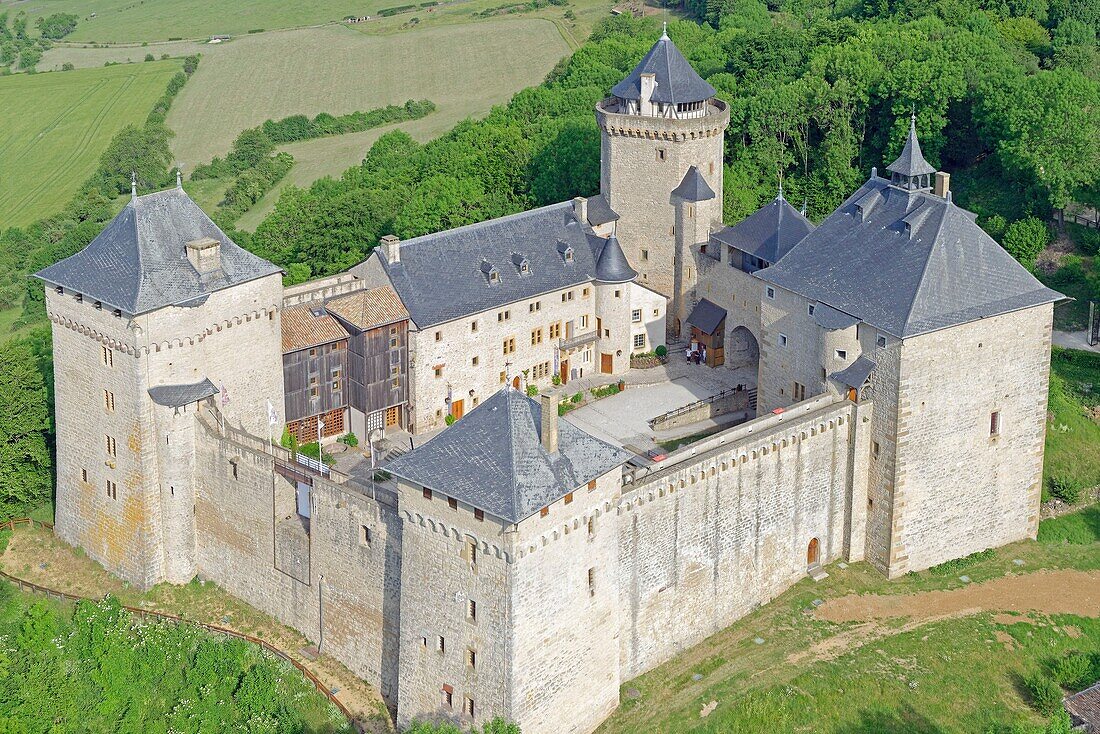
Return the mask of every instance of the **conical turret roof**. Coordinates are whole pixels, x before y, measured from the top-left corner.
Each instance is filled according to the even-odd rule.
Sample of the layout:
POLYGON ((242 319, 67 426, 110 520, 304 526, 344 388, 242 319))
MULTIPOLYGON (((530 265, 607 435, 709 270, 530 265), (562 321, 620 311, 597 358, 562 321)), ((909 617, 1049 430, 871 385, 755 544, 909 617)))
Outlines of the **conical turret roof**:
POLYGON ((715 96, 716 90, 699 76, 668 36, 666 31, 629 75, 612 89, 612 94, 622 99, 639 100, 641 95, 641 75, 649 72, 655 75, 656 87, 651 98, 653 102, 676 104, 683 104, 704 101, 715 96))
POLYGON ((599 254, 596 267, 596 280, 605 283, 619 283, 633 281, 638 274, 630 265, 616 237, 611 235, 599 254))
POLYGON ((908 137, 904 147, 899 157, 887 167, 887 170, 905 177, 911 177, 935 173, 936 169, 923 157, 916 131, 915 122, 915 115, 912 115, 908 137))

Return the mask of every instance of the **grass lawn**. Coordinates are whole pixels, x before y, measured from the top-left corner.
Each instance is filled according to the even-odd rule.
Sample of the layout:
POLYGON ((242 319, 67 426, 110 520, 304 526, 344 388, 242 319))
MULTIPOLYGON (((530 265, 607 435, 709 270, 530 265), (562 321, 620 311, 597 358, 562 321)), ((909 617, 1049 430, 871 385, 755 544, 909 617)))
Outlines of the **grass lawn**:
MULTIPOLYGON (((890 582, 864 563, 828 567, 831 576, 818 584, 806 579, 769 604, 674 659, 623 685, 620 707, 598 731, 602 734, 634 732, 831 732, 853 734, 937 734, 952 732, 999 732, 1012 723, 1040 725, 1044 720, 1029 708, 1019 690, 1020 678, 1068 650, 1100 651, 1100 610, 1090 616, 998 613, 994 608, 972 615, 913 622, 901 619, 832 623, 814 613, 814 599, 827 601, 855 593, 902 595, 946 589, 976 590, 976 584, 1043 569, 1100 570, 1100 522, 1085 520, 1091 538, 1080 530, 1085 513, 1044 521, 1039 532, 1046 542, 1027 541, 1007 546, 963 569, 974 584, 967 586, 955 575, 938 575, 925 571, 890 582), (712 700, 718 705, 705 719, 699 713, 712 700), (1068 535, 1085 545, 1063 541, 1068 535)), ((914 614, 925 613, 916 601, 914 614)))
POLYGON ((164 92, 170 77, 180 69, 179 61, 163 61, 105 68, 32 75, 21 74, 0 78, 0 228, 27 224, 61 209, 95 168, 99 158, 116 132, 127 124, 141 124, 153 104, 164 92))
POLYGON ((1086 406, 1100 405, 1100 355, 1076 350, 1066 350, 1055 347, 1052 354, 1050 395, 1048 410, 1054 419, 1048 423, 1045 448, 1044 478, 1059 477, 1070 479, 1081 488, 1093 487, 1100 484, 1100 424, 1086 413, 1086 406))
MULTIPOLYGON (((322 111, 338 114, 402 103, 411 98, 432 100, 439 108, 428 118, 445 130, 463 118, 483 114, 521 89, 537 83, 570 50, 550 22, 524 18, 443 27, 377 37, 341 25, 257 35, 212 48, 175 101, 167 122, 177 134, 172 143, 174 154, 188 166, 225 154, 239 132, 269 119, 300 113, 312 115, 322 111)), ((361 159, 364 149, 354 159, 335 162, 333 170, 341 171, 361 159)))

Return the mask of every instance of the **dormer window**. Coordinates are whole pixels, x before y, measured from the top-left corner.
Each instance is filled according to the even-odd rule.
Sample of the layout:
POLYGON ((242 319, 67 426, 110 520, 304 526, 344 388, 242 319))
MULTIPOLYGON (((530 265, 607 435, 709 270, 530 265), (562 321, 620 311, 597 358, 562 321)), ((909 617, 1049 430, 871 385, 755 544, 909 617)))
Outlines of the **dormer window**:
POLYGON ((527 258, 520 254, 514 253, 512 256, 512 260, 521 275, 528 275, 530 272, 530 264, 527 258))
POLYGON ((483 261, 481 265, 481 270, 487 279, 489 284, 494 285, 500 283, 500 275, 498 269, 487 261, 483 261))
POLYGON ((574 251, 571 245, 563 241, 559 241, 558 246, 558 252, 563 258, 564 262, 571 263, 574 261, 574 251))

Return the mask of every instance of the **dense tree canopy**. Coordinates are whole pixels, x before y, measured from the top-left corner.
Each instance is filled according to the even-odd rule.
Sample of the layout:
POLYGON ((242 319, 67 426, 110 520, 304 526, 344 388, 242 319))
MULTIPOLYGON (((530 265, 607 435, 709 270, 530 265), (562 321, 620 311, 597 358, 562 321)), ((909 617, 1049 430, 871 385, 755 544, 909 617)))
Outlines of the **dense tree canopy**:
POLYGON ((0 460, 0 521, 23 514, 49 500, 53 483, 52 460, 47 438, 53 421, 43 372, 34 342, 25 339, 0 342, 0 460))

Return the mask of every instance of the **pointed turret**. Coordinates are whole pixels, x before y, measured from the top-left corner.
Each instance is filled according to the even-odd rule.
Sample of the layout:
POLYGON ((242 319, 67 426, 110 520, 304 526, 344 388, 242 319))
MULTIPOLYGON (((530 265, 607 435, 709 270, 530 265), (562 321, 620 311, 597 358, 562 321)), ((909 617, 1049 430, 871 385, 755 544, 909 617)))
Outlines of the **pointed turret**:
POLYGON ((620 283, 632 281, 637 277, 637 273, 630 265, 616 237, 612 235, 607 240, 599 255, 596 266, 596 280, 603 283, 620 283))
POLYGON ((904 147, 898 158, 886 168, 892 174, 891 183, 902 188, 914 190, 930 188, 931 184, 930 176, 936 172, 935 168, 924 158, 916 132, 915 119, 915 113, 911 117, 909 133, 904 147))
POLYGON ((665 32, 627 77, 612 89, 612 93, 630 113, 648 116, 671 117, 702 116, 706 111, 706 102, 716 95, 716 90, 699 76, 668 36, 665 32))

